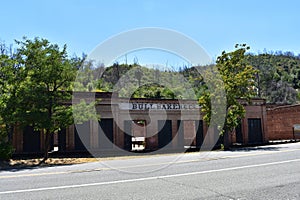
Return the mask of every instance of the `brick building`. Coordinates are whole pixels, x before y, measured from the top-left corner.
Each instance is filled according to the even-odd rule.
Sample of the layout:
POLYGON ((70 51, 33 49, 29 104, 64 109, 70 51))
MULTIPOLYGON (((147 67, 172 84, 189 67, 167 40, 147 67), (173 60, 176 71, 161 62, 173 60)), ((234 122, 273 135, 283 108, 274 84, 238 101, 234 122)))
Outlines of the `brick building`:
MULTIPOLYGON (((52 147, 57 146, 59 151, 64 152, 78 152, 88 150, 92 152, 111 151, 119 149, 130 151, 137 147, 142 146, 142 149, 151 151, 161 149, 175 150, 189 148, 200 148, 207 135, 207 127, 202 117, 197 101, 191 100, 149 99, 132 99, 113 97, 111 93, 90 93, 90 98, 98 98, 102 100, 97 104, 96 109, 101 116, 101 121, 89 121, 83 124, 72 125, 55 134, 52 140, 52 147)), ((254 144, 266 143, 269 139, 266 122, 266 108, 265 101, 261 99, 253 99, 249 105, 245 103, 246 115, 239 126, 234 133, 229 134, 229 143, 254 144)), ((16 129, 13 135, 13 144, 17 153, 34 153, 41 152, 44 147, 44 134, 35 131, 30 127, 26 127, 24 130, 16 129)), ((218 138, 210 138, 211 143, 215 144, 218 138)), ((82 93, 86 98, 87 93, 82 93)))
POLYGON ((265 100, 261 99, 254 99, 256 98, 252 99, 250 104, 246 102, 243 102, 246 112, 245 117, 242 119, 240 124, 232 134, 229 134, 230 143, 236 143, 245 145, 252 144, 263 144, 268 142, 269 140, 269 134, 267 124, 267 117, 265 100))
POLYGON ((300 129, 300 105, 298 104, 296 105, 272 106, 267 107, 267 125, 269 137, 269 140, 277 140, 296 139, 300 139, 300 133, 299 135, 300 129))

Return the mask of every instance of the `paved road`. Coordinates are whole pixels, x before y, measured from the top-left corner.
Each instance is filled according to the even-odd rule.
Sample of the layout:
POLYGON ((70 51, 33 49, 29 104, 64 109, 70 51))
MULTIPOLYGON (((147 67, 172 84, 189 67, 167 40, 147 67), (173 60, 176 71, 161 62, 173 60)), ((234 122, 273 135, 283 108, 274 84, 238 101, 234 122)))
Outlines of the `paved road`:
POLYGON ((207 152, 183 154, 153 156, 142 158, 115 160, 67 166, 27 169, 15 171, 0 171, 0 199, 6 200, 13 199, 156 199, 242 199, 280 199, 300 199, 300 143, 294 143, 251 148, 234 151, 218 152, 207 152))

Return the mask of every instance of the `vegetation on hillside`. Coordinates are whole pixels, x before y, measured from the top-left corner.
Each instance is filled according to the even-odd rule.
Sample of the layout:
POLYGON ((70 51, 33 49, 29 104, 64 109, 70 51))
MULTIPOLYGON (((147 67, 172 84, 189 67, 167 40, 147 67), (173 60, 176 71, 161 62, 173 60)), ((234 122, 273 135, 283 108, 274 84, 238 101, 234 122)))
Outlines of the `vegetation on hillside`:
MULTIPOLYGON (((137 64, 123 64, 115 63, 114 65, 106 67, 102 66, 93 69, 91 62, 87 62, 88 64, 84 67, 93 78, 86 78, 86 80, 94 80, 92 85, 91 81, 78 89, 89 91, 102 91, 119 92, 119 96, 124 97, 157 98, 167 99, 168 98, 173 99, 174 98, 185 99, 189 98, 194 99, 200 98, 205 89, 205 83, 202 76, 196 68, 199 67, 205 68, 205 66, 200 66, 188 68, 184 66, 177 71, 171 70, 144 67, 137 64)), ((251 94, 251 97, 265 98, 268 104, 293 104, 300 100, 300 56, 296 56, 290 52, 279 52, 271 53, 255 54, 245 53, 244 59, 246 63, 256 69, 254 79, 255 83, 253 87, 255 88, 255 93, 251 94)))
POLYGON ((257 96, 266 99, 267 103, 278 104, 293 104, 299 101, 300 75, 300 56, 296 56, 290 52, 281 53, 283 52, 270 52, 256 55, 252 54, 247 55, 246 58, 247 62, 258 70, 256 76, 256 80, 257 96))

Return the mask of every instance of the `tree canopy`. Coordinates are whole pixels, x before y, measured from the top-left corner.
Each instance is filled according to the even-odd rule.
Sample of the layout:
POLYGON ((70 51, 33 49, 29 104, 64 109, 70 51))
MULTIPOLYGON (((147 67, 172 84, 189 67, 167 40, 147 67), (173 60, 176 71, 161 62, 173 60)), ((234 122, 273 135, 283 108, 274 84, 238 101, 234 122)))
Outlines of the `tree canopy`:
MULTIPOLYGON (((78 67, 81 63, 81 59, 68 57, 66 49, 66 44, 62 49, 56 44, 51 44, 48 40, 36 38, 32 40, 25 38, 21 41, 16 41, 18 47, 15 52, 10 58, 6 55, 2 55, 1 60, 2 89, 0 113, 4 124, 13 128, 17 123, 20 128, 27 126, 31 126, 35 129, 45 133, 44 160, 48 159, 48 153, 50 146, 50 141, 53 134, 60 129, 73 124, 73 116, 71 104, 73 83, 75 79, 78 67)), ((79 107, 83 106, 82 102, 79 107)))
POLYGON ((15 107, 7 108, 7 104, 12 96, 14 96, 14 89, 13 85, 15 84, 14 80, 17 76, 14 69, 16 67, 16 63, 13 58, 12 52, 10 47, 8 47, 3 43, 1 43, 0 46, 0 101, 0 160, 4 159, 5 160, 9 159, 13 152, 13 148, 10 142, 10 138, 12 137, 13 127, 13 123, 11 122, 14 118, 10 115, 15 111, 15 107))
POLYGON ((210 81, 211 79, 214 83, 215 87, 211 90, 206 89, 199 99, 199 103, 202 107, 202 111, 204 114, 203 118, 209 125, 212 118, 212 107, 211 103, 212 99, 218 99, 222 98, 220 88, 223 81, 226 99, 226 111, 225 122, 223 127, 218 127, 221 134, 226 134, 231 131, 239 124, 241 119, 244 117, 245 111, 244 107, 242 104, 241 100, 249 101, 251 97, 255 96, 255 83, 254 79, 257 72, 251 65, 247 64, 245 58, 245 54, 249 47, 243 44, 244 45, 236 45, 236 49, 231 52, 222 52, 222 55, 217 58, 216 65, 211 67, 216 69, 220 75, 220 79, 212 79, 215 75, 210 67, 204 71, 205 80, 210 81), (217 80, 220 83, 216 83, 217 80))

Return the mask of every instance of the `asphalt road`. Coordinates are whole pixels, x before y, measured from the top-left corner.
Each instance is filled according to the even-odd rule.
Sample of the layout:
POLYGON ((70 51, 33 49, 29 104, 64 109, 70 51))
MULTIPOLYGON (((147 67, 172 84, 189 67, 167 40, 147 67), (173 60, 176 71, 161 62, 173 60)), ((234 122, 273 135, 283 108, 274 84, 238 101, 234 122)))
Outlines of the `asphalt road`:
POLYGON ((273 200, 300 199, 300 143, 293 143, 244 149, 235 151, 217 152, 208 152, 153 156, 141 158, 113 160, 68 166, 50 167, 5 171, 0 171, 0 199, 6 200, 13 199, 134 199, 238 199, 268 199, 273 200))

